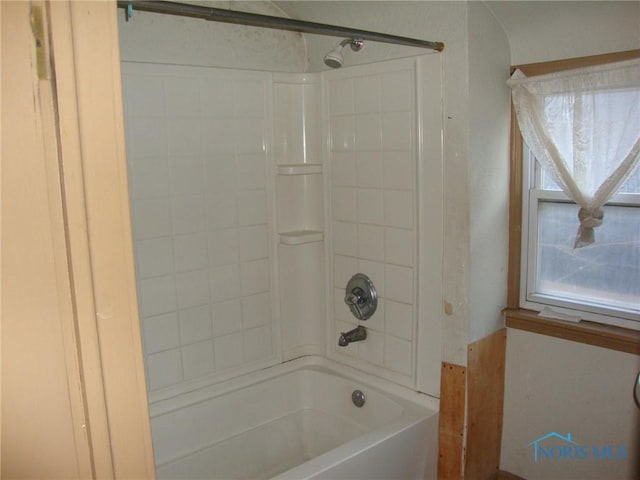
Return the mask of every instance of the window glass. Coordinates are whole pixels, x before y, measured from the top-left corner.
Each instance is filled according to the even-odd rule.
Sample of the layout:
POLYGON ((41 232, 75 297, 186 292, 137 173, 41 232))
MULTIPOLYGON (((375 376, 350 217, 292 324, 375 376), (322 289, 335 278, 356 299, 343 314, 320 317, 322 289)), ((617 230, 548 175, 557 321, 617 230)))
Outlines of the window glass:
POLYGON ((572 203, 540 201, 538 209, 537 256, 538 260, 536 293, 549 296, 587 304, 633 311, 640 311, 640 207, 628 206, 604 206, 604 212, 606 225, 596 229, 596 242, 586 247, 577 249, 573 248, 576 232, 578 206, 572 203))
POLYGON ((640 167, 638 167, 633 174, 629 176, 626 180, 621 186, 619 193, 636 193, 640 194, 640 167))

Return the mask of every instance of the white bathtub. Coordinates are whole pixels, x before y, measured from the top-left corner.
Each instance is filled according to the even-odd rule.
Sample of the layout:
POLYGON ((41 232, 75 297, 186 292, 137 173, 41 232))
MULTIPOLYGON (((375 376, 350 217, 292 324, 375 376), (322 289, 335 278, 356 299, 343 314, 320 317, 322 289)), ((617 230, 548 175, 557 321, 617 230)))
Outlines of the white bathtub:
POLYGON ((151 418, 157 474, 159 479, 326 479, 435 479, 437 462, 438 405, 436 400, 320 357, 304 357, 290 362, 151 404, 151 418), (364 406, 359 408, 352 403, 351 394, 358 388, 367 397, 364 406))

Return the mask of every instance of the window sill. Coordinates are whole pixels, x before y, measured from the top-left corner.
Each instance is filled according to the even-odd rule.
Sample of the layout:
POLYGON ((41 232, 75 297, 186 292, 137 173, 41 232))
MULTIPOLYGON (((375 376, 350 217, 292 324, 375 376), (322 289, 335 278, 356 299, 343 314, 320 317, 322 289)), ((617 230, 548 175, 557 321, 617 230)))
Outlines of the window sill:
POLYGON ((539 317, 536 311, 522 309, 506 309, 502 312, 505 316, 507 327, 531 332, 577 342, 633 354, 640 355, 640 331, 637 331, 619 327, 604 325, 586 321, 575 323, 558 320, 552 320, 539 317))

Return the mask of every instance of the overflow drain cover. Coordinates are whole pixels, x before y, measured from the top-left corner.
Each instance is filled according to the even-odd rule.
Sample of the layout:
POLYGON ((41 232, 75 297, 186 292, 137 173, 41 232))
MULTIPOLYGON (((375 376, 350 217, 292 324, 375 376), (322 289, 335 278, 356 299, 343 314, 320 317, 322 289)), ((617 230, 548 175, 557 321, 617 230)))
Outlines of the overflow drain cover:
POLYGON ((351 396, 353 404, 357 407, 362 407, 365 403, 366 399, 364 393, 360 390, 354 390, 351 396))

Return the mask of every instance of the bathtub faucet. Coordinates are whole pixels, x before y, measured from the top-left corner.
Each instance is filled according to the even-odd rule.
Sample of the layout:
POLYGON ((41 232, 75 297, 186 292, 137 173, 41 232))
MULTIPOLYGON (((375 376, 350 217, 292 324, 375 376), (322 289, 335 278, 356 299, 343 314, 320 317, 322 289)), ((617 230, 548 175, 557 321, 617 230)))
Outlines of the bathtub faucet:
POLYGON ((367 335, 365 327, 359 326, 354 329, 347 332, 341 333, 339 339, 339 346, 344 347, 348 345, 352 342, 362 341, 366 339, 367 335))

